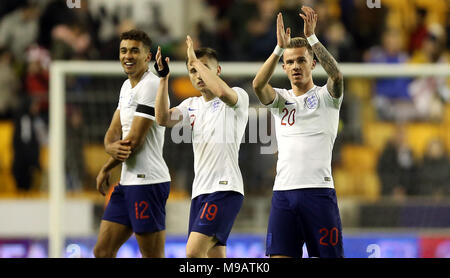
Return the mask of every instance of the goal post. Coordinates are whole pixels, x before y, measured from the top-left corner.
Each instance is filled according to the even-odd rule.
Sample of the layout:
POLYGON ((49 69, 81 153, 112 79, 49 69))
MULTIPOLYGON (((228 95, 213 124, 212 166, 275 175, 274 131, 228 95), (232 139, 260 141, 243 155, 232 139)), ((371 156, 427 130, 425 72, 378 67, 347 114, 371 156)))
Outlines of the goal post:
MULTIPOLYGON (((66 181, 65 177, 66 115, 65 111, 66 101, 66 89, 65 78, 69 75, 89 75, 116 76, 125 75, 119 62, 87 61, 52 61, 50 69, 50 86, 49 101, 50 105, 49 150, 49 231, 48 239, 49 245, 49 257, 56 258, 63 256, 65 236, 63 231, 66 181)), ((346 63, 340 64, 340 68, 345 78, 373 78, 418 77, 427 76, 450 77, 450 66, 433 64, 372 64, 346 63)), ((222 76, 248 78, 253 77, 262 65, 262 62, 243 63, 239 62, 222 62, 222 76)), ((170 62, 171 76, 182 76, 187 75, 185 62, 170 62)), ((313 73, 313 77, 326 77, 326 71, 318 64, 313 73)), ((285 74, 280 66, 274 71, 274 77, 281 77, 285 74)), ((150 69, 153 70, 153 62, 150 69)), ((119 86, 116 90, 120 90, 119 86)))

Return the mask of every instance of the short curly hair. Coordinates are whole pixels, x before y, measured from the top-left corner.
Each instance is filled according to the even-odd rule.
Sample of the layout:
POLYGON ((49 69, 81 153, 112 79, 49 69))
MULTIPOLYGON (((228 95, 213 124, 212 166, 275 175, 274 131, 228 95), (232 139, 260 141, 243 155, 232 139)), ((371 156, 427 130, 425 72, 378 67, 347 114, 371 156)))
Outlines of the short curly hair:
POLYGON ((145 47, 149 50, 150 50, 152 43, 152 41, 148 35, 143 31, 135 29, 133 29, 122 33, 120 36, 120 41, 125 40, 133 40, 142 42, 144 46, 145 47))

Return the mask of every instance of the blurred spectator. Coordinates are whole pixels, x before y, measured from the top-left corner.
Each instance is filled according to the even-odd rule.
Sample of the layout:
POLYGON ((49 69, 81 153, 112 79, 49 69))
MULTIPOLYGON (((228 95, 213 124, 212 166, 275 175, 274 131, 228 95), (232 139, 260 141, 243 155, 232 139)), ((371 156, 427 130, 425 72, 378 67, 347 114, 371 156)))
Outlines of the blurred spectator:
POLYGON ((159 5, 151 5, 152 12, 152 16, 151 20, 148 20, 148 25, 145 25, 146 28, 142 27, 143 30, 147 29, 149 35, 153 42, 152 51, 155 55, 157 51, 157 47, 160 46, 162 52, 166 56, 172 56, 175 50, 177 41, 173 37, 168 26, 164 24, 164 19, 162 15, 161 6, 159 5))
POLYGON ((48 101, 49 85, 49 76, 50 56, 48 51, 44 48, 35 45, 31 47, 27 52, 27 63, 25 77, 25 82, 24 86, 27 93, 30 96, 39 104, 39 110, 42 116, 47 123, 48 117, 48 113, 49 105, 48 101))
POLYGON ((17 109, 19 99, 17 94, 20 86, 20 82, 18 77, 14 71, 12 67, 12 60, 13 58, 11 52, 5 49, 0 48, 0 118, 12 118, 14 109, 17 109))
POLYGON ((276 17, 277 5, 275 1, 267 0, 262 0, 257 2, 257 8, 258 14, 251 17, 244 28, 246 29, 248 38, 245 49, 247 49, 248 60, 253 61, 260 61, 265 59, 270 54, 277 42, 276 37, 276 17))
POLYGON ((416 11, 416 22, 415 26, 413 30, 409 36, 409 53, 411 54, 415 52, 417 50, 421 49, 423 41, 427 35, 426 19, 427 15, 427 10, 422 8, 417 8, 416 11))
POLYGON ((205 0, 209 5, 215 8, 217 17, 218 18, 220 19, 226 17, 228 11, 232 5, 236 4, 239 0, 205 0))
POLYGON ((417 172, 417 166, 413 156, 412 150, 406 141, 406 134, 403 126, 397 126, 395 137, 388 140, 377 162, 377 170, 381 183, 381 193, 385 196, 389 196, 400 199, 405 197, 407 195, 415 194, 417 190, 415 182, 417 182, 416 176, 417 172))
POLYGON ((107 39, 101 43, 100 59, 105 60, 116 60, 119 58, 120 34, 122 33, 136 28, 136 26, 133 21, 129 20, 123 20, 116 26, 114 26, 115 29, 115 33, 108 39, 107 39))
POLYGON ((355 51, 360 59, 358 62, 362 62, 363 55, 366 50, 378 44, 381 40, 382 32, 386 25, 387 9, 386 5, 381 5, 381 8, 371 9, 367 8, 366 1, 356 0, 341 0, 341 20, 346 29, 350 34, 353 39, 357 42, 355 51))
POLYGON ((425 152, 420 170, 420 180, 421 182, 419 192, 421 195, 444 196, 449 195, 450 191, 450 164, 447 153, 446 154, 444 143, 439 139, 437 138, 429 141, 425 152))
POLYGON ((323 35, 323 42, 327 49, 333 56, 338 62, 355 62, 358 60, 357 53, 355 50, 356 47, 354 43, 353 39, 349 33, 345 29, 343 25, 338 21, 333 21, 327 27, 323 35))
POLYGON ((446 35, 447 39, 446 44, 446 49, 450 49, 450 7, 447 11, 447 17, 446 15, 447 20, 445 30, 446 28, 446 35))
MULTIPOLYGON (((100 49, 103 49, 102 44, 112 39, 117 36, 117 28, 120 22, 117 9, 113 12, 108 11, 104 6, 100 6, 97 12, 97 17, 102 18, 99 21, 98 33, 97 34, 100 45, 100 49)), ((131 19, 127 19, 128 21, 131 19)))
MULTIPOLYGON (((207 0, 205 1, 208 5, 207 10, 209 16, 203 16, 200 21, 196 23, 195 30, 196 35, 202 47, 209 47, 213 48, 220 53, 220 57, 221 61, 237 60, 234 55, 239 54, 239 41, 236 40, 236 36, 231 27, 233 19, 229 16, 236 5, 237 6, 249 1, 220 0, 207 0)), ((240 22, 244 23, 245 19, 240 22)))
MULTIPOLYGON (((308 4, 307 1, 303 0, 303 5, 310 6, 314 8, 318 16, 319 20, 315 30, 316 35, 318 36, 319 40, 323 41, 327 29, 331 26, 334 21, 338 21, 339 19, 336 13, 336 5, 330 1, 323 0, 315 1, 310 1, 313 3, 308 4)), ((297 24, 293 26, 302 26, 301 35, 304 36, 303 24, 297 24)))
POLYGON ((411 62, 418 63, 449 63, 449 58, 446 52, 446 39, 447 41, 445 30, 441 25, 437 24, 431 24, 426 30, 426 32, 421 44, 420 48, 416 49, 413 53, 411 60, 411 62))
POLYGON ((80 8, 73 9, 74 11, 75 23, 79 26, 86 32, 90 39, 90 44, 91 48, 90 50, 91 58, 96 58, 98 55, 97 51, 100 45, 99 41, 99 37, 98 35, 101 23, 102 18, 94 17, 89 7, 89 0, 80 1, 80 8))
POLYGON ((14 149, 13 168, 13 174, 20 192, 25 192, 30 190, 32 186, 34 172, 41 169, 39 161, 40 147, 41 145, 46 143, 47 133, 44 121, 39 117, 39 103, 28 97, 24 97, 20 110, 18 110, 14 120, 14 128, 15 126, 13 144, 14 149))
MULTIPOLYGON (((408 92, 408 87, 410 82, 410 78, 393 78, 385 79, 381 78, 376 80, 375 85, 375 105, 379 116, 381 120, 388 120, 405 121, 413 119, 416 115, 414 106, 411 98, 408 92)), ((381 46, 374 46, 366 53, 365 58, 366 62, 375 63, 386 63, 397 64, 406 63, 408 60, 408 55, 404 50, 403 33, 397 29, 388 29, 383 33, 381 46)))
POLYGON ((303 19, 302 21, 299 15, 300 9, 299 1, 295 0, 286 0, 281 2, 281 7, 280 5, 279 9, 283 16, 284 24, 285 28, 291 28, 291 37, 295 37, 304 36, 303 27, 303 19))
POLYGON ((18 9, 6 15, 0 22, 0 47, 6 47, 13 53, 16 60, 21 61, 25 60, 23 54, 30 45, 35 42, 36 38, 37 38, 39 10, 36 4, 30 1, 20 0, 21 4, 18 9))
POLYGON ((223 53, 224 51, 219 49, 224 45, 220 44, 218 36, 214 31, 210 30, 209 29, 204 23, 199 21, 196 25, 196 33, 201 46, 204 47, 210 47, 214 49, 220 53, 223 53))
POLYGON ((81 112, 79 108, 75 107, 68 107, 68 112, 67 137, 66 152, 66 172, 67 186, 69 191, 80 191, 83 187, 83 183, 85 179, 85 174, 84 155, 83 151, 84 147, 84 140, 82 131, 83 123, 83 117, 81 112))
MULTIPOLYGON (((417 78, 410 84, 409 91, 415 104, 418 114, 421 119, 438 121, 442 119, 444 111, 444 103, 450 101, 450 90, 447 84, 447 78, 443 77, 436 77, 431 76, 417 78)), ((410 62, 417 63, 439 63, 448 64, 450 63, 450 59, 448 55, 445 51, 445 30, 439 25, 436 24, 429 27, 426 36, 423 41, 421 48, 415 51, 413 56, 410 62)))
POLYGON ((93 53, 95 50, 92 45, 92 41, 89 34, 81 23, 75 23, 70 25, 61 25, 55 26, 52 31, 52 42, 50 50, 52 59, 57 60, 87 59, 91 57, 94 57, 93 53))
POLYGON ((223 53, 223 60, 239 60, 244 61, 249 60, 248 55, 248 39, 249 35, 246 27, 249 23, 251 19, 257 17, 259 14, 257 0, 243 0, 241 1, 235 1, 232 6, 228 10, 225 18, 223 19, 227 20, 227 26, 230 38, 224 42, 226 46, 221 48, 228 48, 232 49, 232 53, 223 53))
POLYGON ((69 9, 67 6, 66 0, 53 0, 46 5, 39 19, 38 36, 37 43, 41 46, 45 48, 50 49, 52 44, 52 40, 53 30, 56 26, 61 25, 69 25, 73 24, 77 21, 76 18, 75 9, 69 9))
POLYGON ((3 1, 2 5, 0 5, 0 18, 2 18, 6 15, 10 13, 16 9, 22 6, 23 6, 24 2, 23 0, 16 0, 14 1, 3 1))

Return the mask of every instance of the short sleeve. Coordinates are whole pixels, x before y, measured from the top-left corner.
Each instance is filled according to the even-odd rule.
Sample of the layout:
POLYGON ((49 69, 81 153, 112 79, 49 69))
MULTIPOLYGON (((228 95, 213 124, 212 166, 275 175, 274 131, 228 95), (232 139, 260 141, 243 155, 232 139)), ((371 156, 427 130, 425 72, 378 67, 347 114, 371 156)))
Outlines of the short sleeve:
POLYGON ((183 118, 182 123, 184 125, 189 125, 190 123, 189 117, 190 119, 189 112, 189 105, 191 102, 191 98, 189 98, 182 101, 178 106, 174 107, 179 110, 182 114, 183 118))
POLYGON ((120 90, 119 99, 118 103, 117 108, 116 110, 120 110, 121 105, 124 95, 124 91, 126 90, 125 88, 127 85, 128 80, 126 80, 122 85, 122 86, 120 90))
POLYGON ((271 108, 271 112, 273 113, 280 112, 284 107, 285 103, 285 99, 281 93, 281 89, 282 91, 283 89, 274 88, 275 93, 275 97, 273 101, 270 103, 264 106, 268 108, 271 108))
POLYGON ((237 108, 248 107, 249 105, 249 97, 246 91, 243 89, 239 87, 233 87, 232 90, 233 90, 237 93, 238 99, 236 103, 232 108, 237 108))
POLYGON ((122 95, 121 93, 119 99, 116 110, 120 110, 122 95))
POLYGON ((137 92, 136 99, 137 105, 136 110, 134 115, 150 119, 155 121, 155 106, 156 96, 159 84, 159 80, 155 79, 154 80, 150 80, 144 84, 142 88, 137 92))
POLYGON ((327 107, 331 107, 339 110, 343 100, 343 94, 338 98, 333 97, 328 90, 326 85, 325 85, 319 89, 319 94, 324 100, 327 107))

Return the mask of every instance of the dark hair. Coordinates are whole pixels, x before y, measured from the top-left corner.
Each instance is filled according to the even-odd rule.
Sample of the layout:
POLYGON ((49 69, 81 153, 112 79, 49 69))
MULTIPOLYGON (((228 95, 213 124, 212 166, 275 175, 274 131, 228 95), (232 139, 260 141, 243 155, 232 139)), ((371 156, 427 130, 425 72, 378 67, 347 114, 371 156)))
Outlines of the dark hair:
MULTIPOLYGON (((218 62, 219 62, 218 56, 217 52, 213 49, 208 47, 202 47, 204 48, 200 48, 194 51, 197 58, 200 58, 205 56, 210 59, 212 59, 218 62)), ((187 65, 188 61, 186 58, 186 63, 187 65)))
POLYGON ((144 46, 145 47, 149 50, 150 50, 152 42, 152 41, 148 35, 143 31, 135 29, 133 29, 122 33, 120 36, 120 40, 133 40, 142 42, 144 46))
POLYGON ((290 43, 287 47, 288 48, 297 48, 306 47, 310 55, 314 58, 314 53, 311 46, 310 45, 306 39, 302 37, 293 37, 295 38, 291 38, 290 43))

